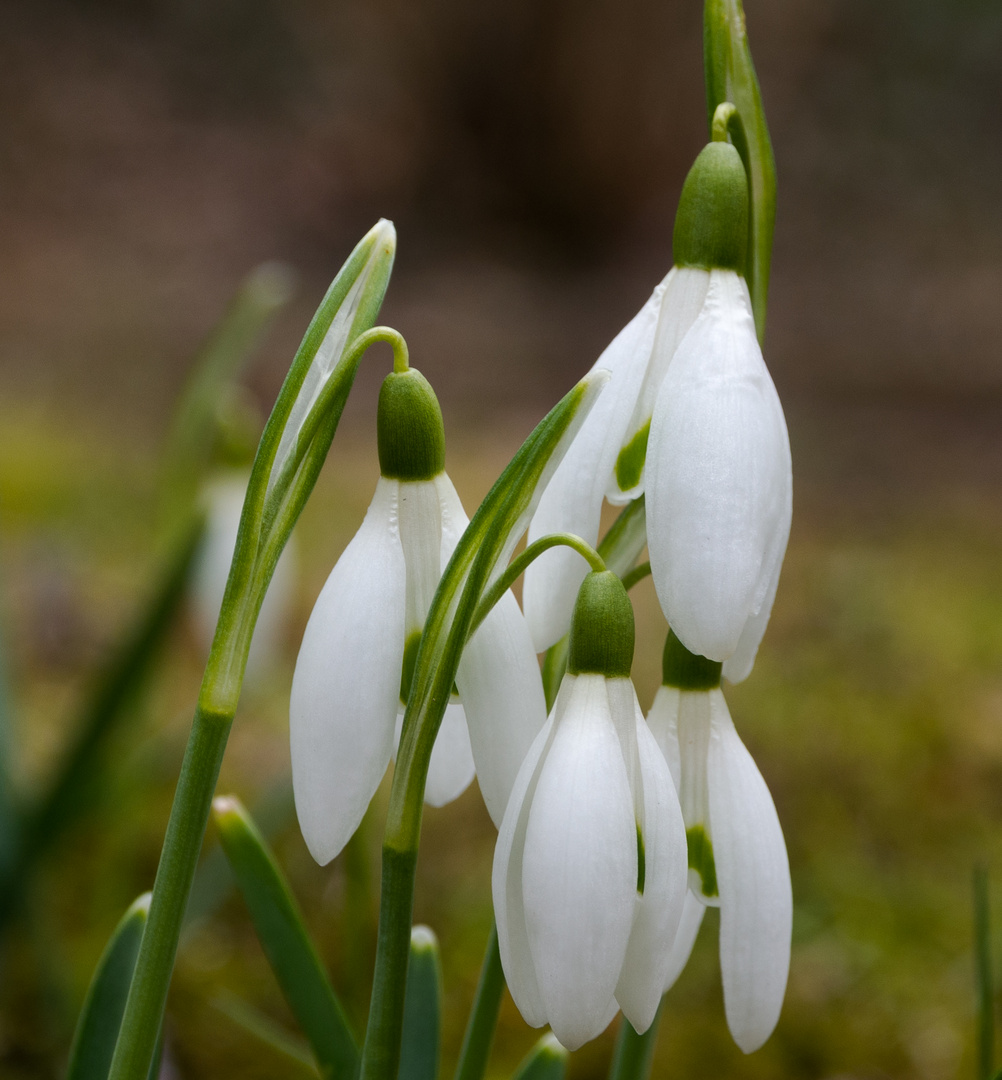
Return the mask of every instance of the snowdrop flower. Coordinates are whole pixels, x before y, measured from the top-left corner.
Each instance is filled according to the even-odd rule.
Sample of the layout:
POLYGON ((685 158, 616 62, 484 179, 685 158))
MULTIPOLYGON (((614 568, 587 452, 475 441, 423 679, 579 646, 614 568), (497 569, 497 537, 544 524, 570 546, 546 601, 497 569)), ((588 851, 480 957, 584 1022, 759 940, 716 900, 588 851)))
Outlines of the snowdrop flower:
MULTIPOLYGON (((381 477, 362 526, 333 569, 309 619, 296 666, 290 704, 291 753, 295 800, 302 833, 314 858, 323 865, 337 855, 358 826, 399 741, 399 716, 408 697, 421 630, 444 568, 468 522, 457 493, 444 470, 444 431, 439 406, 431 387, 418 371, 410 369, 388 375, 379 396, 378 441, 381 477)), ((515 599, 509 591, 469 640, 456 678, 461 703, 449 704, 433 750, 426 790, 427 801, 439 806, 461 794, 476 772, 488 811, 499 824, 521 761, 546 718, 542 684, 529 633, 515 599)))
POLYGON ((549 1023, 560 1043, 572 1050, 600 1033, 620 1008, 641 1033, 653 1020, 667 979, 670 948, 681 915, 686 878, 685 830, 668 768, 642 716, 630 678, 634 633, 632 607, 619 579, 609 571, 587 575, 575 606, 568 667, 552 712, 521 766, 500 830, 494 858, 493 894, 502 966, 515 1003, 529 1025, 549 1023))
MULTIPOLYGON (((689 651, 724 663, 723 675, 735 683, 749 674, 772 608, 789 533, 792 507, 792 477, 789 441, 782 407, 759 348, 747 285, 740 271, 744 254, 729 267, 717 240, 690 227, 686 258, 703 260, 712 267, 702 311, 676 350, 658 393, 651 424, 647 463, 647 528, 652 575, 661 605, 674 632, 689 651)), ((745 193, 745 175, 737 152, 728 143, 714 142, 703 150, 685 184, 676 227, 676 249, 679 245, 679 223, 698 222, 707 191, 730 187, 736 195, 745 193)))
MULTIPOLYGON (((744 266, 747 228, 747 188, 743 167, 735 149, 727 143, 711 143, 698 157, 683 187, 673 240, 675 265, 634 319, 617 336, 594 365, 611 371, 610 381, 544 493, 529 531, 529 541, 551 532, 572 532, 594 545, 597 540, 603 498, 620 505, 650 491, 649 448, 653 413, 674 355, 704 308, 713 275, 721 268, 733 275, 744 266)), ((524 591, 525 612, 538 651, 548 648, 566 632, 576 591, 587 570, 582 559, 565 546, 548 551, 527 570, 524 591)))
MULTIPOLYGON (((192 570, 190 596, 196 633, 207 651, 214 635, 234 551, 249 475, 249 470, 236 469, 216 476, 204 486, 201 499, 206 517, 204 536, 192 570)), ((294 540, 291 536, 277 564, 260 609, 251 644, 245 677, 251 681, 265 670, 274 657, 286 626, 295 586, 295 565, 296 557, 294 540)))
POLYGON ((789 967, 792 914, 792 893, 786 849, 775 806, 759 770, 737 734, 720 687, 721 663, 691 654, 671 631, 664 650, 663 680, 647 719, 668 763, 680 797, 688 844, 689 887, 681 924, 672 949, 665 989, 673 984, 688 960, 706 905, 720 908, 720 955, 726 1016, 732 1036, 743 1051, 750 1053, 762 1045, 774 1029, 781 1011, 789 967))

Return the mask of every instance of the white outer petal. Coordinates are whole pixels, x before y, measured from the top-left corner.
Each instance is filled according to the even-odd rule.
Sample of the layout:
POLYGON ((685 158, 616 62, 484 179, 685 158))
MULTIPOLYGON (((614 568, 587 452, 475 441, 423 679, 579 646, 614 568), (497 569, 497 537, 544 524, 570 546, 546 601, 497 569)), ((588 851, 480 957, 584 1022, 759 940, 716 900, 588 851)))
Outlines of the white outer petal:
POLYGON ((597 675, 578 675, 555 724, 553 736, 540 769, 526 827, 522 869, 526 927, 538 985, 547 1018, 558 1040, 571 1051, 600 1033, 608 1023, 608 1012, 625 956, 636 905, 637 856, 633 798, 617 732, 613 724, 604 677, 597 675))
MULTIPOLYGON (((475 774, 474 761, 463 706, 457 703, 449 703, 447 707, 432 750, 426 781, 424 799, 425 803, 436 808, 446 805, 460 796, 467 789, 475 774)), ((399 710, 395 728, 393 757, 395 762, 403 721, 403 713, 399 710)))
POLYGON ((526 826, 542 760, 552 739, 556 713, 566 689, 562 685, 554 711, 534 741, 519 771, 500 827, 495 849, 492 876, 492 892, 501 962, 512 998, 526 1022, 533 1027, 543 1026, 547 1020, 535 973, 526 926, 522 871, 526 826))
POLYGON ((710 815, 721 910, 720 951, 726 1015, 731 1034, 741 1049, 748 1054, 762 1045, 775 1027, 781 1010, 789 969, 792 920, 792 891, 785 843, 773 801, 762 776, 734 728, 721 691, 711 691, 711 737, 708 760, 710 815))
POLYGON ((681 789, 681 762, 678 732, 678 722, 681 703, 681 689, 661 685, 656 694, 647 718, 648 725, 657 742, 668 765, 676 793, 681 789))
MULTIPOLYGON (((602 504, 637 399, 651 353, 664 286, 662 282, 645 305, 602 354, 591 370, 604 369, 610 372, 609 382, 584 422, 542 494, 528 530, 528 542, 550 533, 571 532, 594 546, 597 542, 602 504)), ((566 633, 579 586, 589 569, 582 556, 562 545, 546 552, 526 570, 523 592, 523 605, 537 652, 544 651, 566 633)))
POLYGON ((290 702, 291 758, 296 809, 304 839, 313 857, 323 866, 338 854, 358 826, 388 764, 392 747, 404 640, 405 571, 397 520, 397 483, 381 478, 362 526, 333 569, 317 601, 305 632, 294 673, 290 702))
POLYGON ((639 900, 616 995, 625 1016, 639 1033, 646 1031, 654 1018, 667 982, 671 958, 670 945, 676 939, 687 889, 687 840, 680 807, 667 763, 647 725, 634 695, 633 699, 639 770, 637 797, 642 801, 638 815, 645 846, 645 889, 639 900))
POLYGON ((735 652, 747 622, 761 609, 786 546, 792 485, 788 436, 781 406, 759 348, 745 282, 734 272, 714 270, 702 313, 674 355, 656 402, 648 451, 648 536, 653 579, 663 609, 673 630, 690 651, 723 662, 735 652))
MULTIPOLYGON (((651 420, 657 395, 675 351, 699 315, 705 301, 710 279, 709 271, 692 267, 674 267, 662 284, 664 292, 648 365, 637 399, 635 409, 621 443, 625 447, 651 420)), ((644 491, 646 467, 641 470, 639 483, 628 491, 620 489, 614 474, 610 477, 607 497, 612 504, 623 504, 639 496, 644 491)))
MULTIPOLYGON (((546 718, 545 699, 539 667, 526 622, 511 591, 501 598, 466 645, 457 675, 457 686, 466 714, 478 781, 486 807, 496 827, 500 826, 518 770, 546 718)), ((450 480, 444 473, 436 478, 442 514, 442 566, 443 570, 469 521, 450 480)))
POLYGON ((664 990, 666 991, 672 987, 684 969, 690 956, 707 907, 688 889, 685 896, 680 923, 667 960, 667 967, 664 990))

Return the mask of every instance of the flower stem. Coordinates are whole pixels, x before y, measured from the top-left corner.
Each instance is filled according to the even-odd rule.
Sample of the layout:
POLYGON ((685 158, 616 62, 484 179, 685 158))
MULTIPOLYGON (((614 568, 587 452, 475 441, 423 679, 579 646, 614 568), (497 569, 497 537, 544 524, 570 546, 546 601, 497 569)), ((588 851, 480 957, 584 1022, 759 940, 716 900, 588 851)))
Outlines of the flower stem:
POLYGON ((196 710, 181 771, 154 886, 149 915, 108 1080, 142 1080, 146 1077, 156 1044, 187 899, 196 868, 222 758, 235 711, 211 712, 200 705, 196 710))
POLYGON ((482 1080, 485 1073, 498 1019, 505 982, 500 957, 496 925, 493 921, 472 1008, 453 1080, 482 1080))
POLYGON ((573 534, 549 534, 532 543, 516 558, 511 562, 504 572, 484 594, 474 616, 471 627, 470 636, 474 633, 488 613, 529 565, 545 551, 555 546, 566 546, 578 552, 589 564, 592 570, 603 572, 606 568, 605 562, 595 549, 581 538, 573 534))
POLYGON ((637 566, 622 577, 622 583, 627 592, 642 580, 651 574, 651 566, 649 561, 637 566))
POLYGON ((663 997, 651 1026, 641 1036, 624 1016, 621 1020, 609 1074, 609 1080, 646 1080, 650 1075, 654 1051, 656 1047, 659 1026, 664 1007, 663 997))

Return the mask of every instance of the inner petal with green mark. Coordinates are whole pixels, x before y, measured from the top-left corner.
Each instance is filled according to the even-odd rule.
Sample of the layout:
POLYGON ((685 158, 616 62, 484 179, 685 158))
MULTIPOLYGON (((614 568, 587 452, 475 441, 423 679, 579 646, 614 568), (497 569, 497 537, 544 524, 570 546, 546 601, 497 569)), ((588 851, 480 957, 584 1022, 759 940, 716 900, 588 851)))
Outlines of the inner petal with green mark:
POLYGON ((709 836, 702 824, 687 829, 688 860, 690 889, 706 901, 719 898, 712 844, 709 836))
POLYGON ((616 462, 616 479, 619 489, 624 492, 631 490, 639 484, 643 472, 650 429, 650 419, 644 426, 636 432, 629 442, 621 449, 616 462))
POLYGON ((644 892, 646 870, 645 847, 642 831, 639 822, 636 825, 637 855, 637 893, 642 896, 644 892))

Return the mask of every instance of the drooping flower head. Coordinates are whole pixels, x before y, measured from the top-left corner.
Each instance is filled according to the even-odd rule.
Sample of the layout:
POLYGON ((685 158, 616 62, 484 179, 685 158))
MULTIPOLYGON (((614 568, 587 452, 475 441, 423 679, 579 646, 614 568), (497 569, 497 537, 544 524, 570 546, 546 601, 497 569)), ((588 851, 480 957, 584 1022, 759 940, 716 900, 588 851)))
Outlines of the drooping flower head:
MULTIPOLYGON (((398 717, 406 702, 422 628, 443 570, 468 522, 457 493, 444 470, 444 430, 439 405, 430 384, 412 367, 389 375, 381 388, 377 427, 381 476, 363 524, 338 561, 318 599, 306 629, 293 680, 290 717, 294 793, 301 828, 311 853, 323 865, 338 853, 356 829, 384 773, 399 738, 398 717)), ((508 592, 469 640, 457 677, 458 699, 449 704, 432 754, 425 799, 438 806, 460 795, 473 777, 475 762, 487 808, 499 824, 520 763, 546 716, 540 676, 527 629, 514 597, 508 592)))
POLYGON ((672 949, 666 986, 673 984, 688 960, 706 905, 720 908, 720 956, 727 1021, 734 1039, 746 1053, 757 1049, 771 1034, 781 1011, 789 967, 792 914, 792 895, 787 854, 775 806, 761 774, 737 734, 720 687, 721 663, 691 654, 670 631, 663 656, 663 681, 648 716, 648 723, 668 763, 680 800, 686 829, 688 860, 688 891, 681 925, 672 949))
POLYGON ((747 203, 746 177, 738 152, 726 142, 712 142, 699 154, 683 189, 675 230, 676 259, 709 268, 709 282, 702 310, 675 352, 658 392, 651 424, 647 467, 647 527, 652 575, 661 605, 674 632, 689 651, 724 663, 723 674, 734 683, 749 674, 771 611, 790 528, 792 505, 792 474, 788 434, 780 402, 758 345, 748 289, 743 274, 747 203))
MULTIPOLYGON (((638 315, 620 333, 596 363, 611 371, 610 383, 544 493, 528 534, 530 541, 549 532, 568 531, 596 543, 603 497, 615 505, 646 494, 647 530, 654 581, 668 621, 693 651, 727 662, 723 673, 733 682, 748 675, 770 613, 789 530, 792 488, 788 440, 783 413, 757 343, 744 272, 748 224, 747 178, 738 153, 728 142, 712 142, 700 153, 683 187, 673 239, 675 266, 638 315)), ((536 648, 545 649, 566 633, 575 592, 587 569, 582 559, 567 548, 553 548, 533 564, 526 573, 524 604, 536 648)))
POLYGON ((548 1022, 561 1043, 571 1050, 602 1032, 620 1007, 638 1032, 650 1026, 662 995, 685 890, 685 838, 680 810, 667 765, 642 716, 630 678, 634 639, 633 611, 622 583, 609 571, 587 575, 575 606, 567 671, 552 712, 521 767, 500 830, 494 859, 493 892, 501 959, 513 999, 527 1022, 536 1027, 548 1022))

